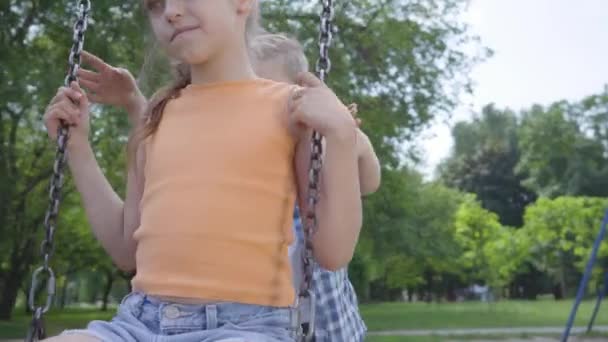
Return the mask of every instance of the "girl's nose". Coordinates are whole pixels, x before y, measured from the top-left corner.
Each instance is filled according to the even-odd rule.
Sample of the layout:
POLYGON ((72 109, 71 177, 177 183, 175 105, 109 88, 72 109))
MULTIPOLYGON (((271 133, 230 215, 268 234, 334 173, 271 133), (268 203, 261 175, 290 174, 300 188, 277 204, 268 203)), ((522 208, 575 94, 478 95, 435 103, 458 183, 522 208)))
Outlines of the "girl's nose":
POLYGON ((178 22, 184 15, 185 8, 183 0, 166 0, 165 7, 165 15, 168 22, 173 23, 178 22))

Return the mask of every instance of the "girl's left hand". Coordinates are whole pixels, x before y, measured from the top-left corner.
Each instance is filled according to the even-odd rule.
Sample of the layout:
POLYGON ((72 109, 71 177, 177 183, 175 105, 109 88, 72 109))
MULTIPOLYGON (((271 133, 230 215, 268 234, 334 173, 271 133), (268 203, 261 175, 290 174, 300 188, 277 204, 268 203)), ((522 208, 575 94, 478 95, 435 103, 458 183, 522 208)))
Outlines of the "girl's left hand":
POLYGON ((334 92, 330 89, 311 73, 305 72, 298 75, 298 83, 302 88, 297 89, 292 95, 289 106, 290 118, 295 127, 302 126, 315 130, 319 132, 324 136, 329 139, 336 137, 350 139, 355 137, 357 124, 349 110, 337 97, 334 92))
POLYGON ((82 56, 83 62, 91 66, 94 70, 88 70, 84 68, 79 69, 78 74, 80 78, 80 82, 89 92, 89 97, 93 102, 103 104, 121 107, 127 110, 137 105, 137 101, 143 96, 138 88, 135 78, 127 69, 115 67, 106 63, 104 60, 86 51, 82 51, 82 56))

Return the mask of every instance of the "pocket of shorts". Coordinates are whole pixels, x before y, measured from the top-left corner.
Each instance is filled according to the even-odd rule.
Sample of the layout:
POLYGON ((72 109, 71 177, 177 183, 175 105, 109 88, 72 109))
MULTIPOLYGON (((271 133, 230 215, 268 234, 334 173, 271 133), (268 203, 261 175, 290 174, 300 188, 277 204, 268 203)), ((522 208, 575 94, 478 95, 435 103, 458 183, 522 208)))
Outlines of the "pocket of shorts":
POLYGON ((137 292, 131 292, 122 299, 117 311, 117 316, 124 319, 128 319, 129 316, 137 320, 141 313, 142 294, 137 292))

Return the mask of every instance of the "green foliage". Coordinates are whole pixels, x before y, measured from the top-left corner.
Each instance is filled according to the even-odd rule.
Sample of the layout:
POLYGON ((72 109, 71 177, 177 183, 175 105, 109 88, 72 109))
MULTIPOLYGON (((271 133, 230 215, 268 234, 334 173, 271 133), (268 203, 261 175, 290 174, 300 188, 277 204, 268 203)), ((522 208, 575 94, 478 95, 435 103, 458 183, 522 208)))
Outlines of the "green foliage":
MULTIPOLYGON (((398 292, 403 289, 442 294, 479 279, 498 289, 509 284, 527 262, 547 273, 565 292, 583 268, 607 201, 603 198, 558 196, 608 196, 608 89, 575 103, 557 102, 547 107, 535 106, 519 114, 489 105, 471 122, 456 124, 452 132, 455 142, 453 153, 440 167, 441 182, 427 182, 408 166, 418 159, 414 149, 402 148, 435 119, 446 117, 456 104, 460 91, 470 91, 469 68, 489 55, 459 19, 467 0, 430 1, 412 0, 383 1, 355 0, 338 3, 335 20, 337 29, 331 53, 332 69, 328 83, 345 102, 358 102, 364 130, 370 137, 383 165, 383 184, 379 192, 364 201, 364 226, 349 273, 361 297, 369 300, 373 287, 398 292), (464 46, 478 48, 473 55, 463 53, 464 46), (544 197, 534 204, 537 194, 544 197)), ((47 186, 54 152, 40 121, 42 111, 64 78, 76 3, 8 0, 0 4, 0 99, 0 179, 0 283, 0 318, 9 318, 17 293, 28 286, 27 276, 37 259, 47 201, 47 186)), ((115 65, 126 67, 137 76, 148 95, 167 78, 166 61, 152 43, 139 1, 100 0, 93 2, 92 20, 87 33, 86 48, 115 65)), ((92 235, 73 183, 68 180, 56 234, 57 248, 52 263, 64 285, 70 277, 96 276, 111 283, 116 275, 114 267, 92 235)), ((91 138, 102 170, 119 193, 123 194, 126 179, 124 146, 129 127, 125 114, 110 108, 94 107, 91 138)), ((303 0, 264 1, 263 17, 266 28, 295 35, 305 46, 312 67, 317 57, 318 8, 303 0)), ((599 256, 608 259, 608 247, 603 243, 599 256)), ((93 296, 100 291, 92 286, 86 292, 93 296)))
MULTIPOLYGON (((487 56, 487 51, 481 49, 476 37, 472 36, 464 23, 454 18, 465 10, 467 0, 450 0, 439 3, 414 0, 380 1, 352 0, 337 5, 335 23, 338 30, 331 49, 332 69, 328 83, 342 98, 358 102, 365 129, 386 165, 398 163, 397 155, 401 148, 401 142, 415 137, 432 119, 449 113, 455 104, 461 91, 470 91, 470 80, 468 74, 472 66, 487 56), (462 49, 466 45, 473 47, 472 54, 465 54, 462 49)), ((286 32, 296 36, 304 45, 308 53, 311 69, 318 58, 318 8, 303 0, 264 1, 262 11, 266 26, 272 31, 286 32)))
MULTIPOLYGON (((608 160, 606 154, 605 142, 588 135, 585 131, 585 121, 590 120, 595 133, 601 136, 600 119, 605 117, 599 115, 587 118, 583 108, 590 106, 590 99, 583 101, 583 106, 570 104, 564 101, 555 103, 546 108, 539 106, 533 106, 530 110, 523 113, 523 118, 519 132, 519 142, 522 153, 518 168, 528 175, 523 183, 532 188, 542 196, 551 197, 566 195, 577 196, 608 196, 607 178, 608 174, 608 160)), ((599 101, 598 97, 593 101, 599 101)))
MULTIPOLYGON (((456 103, 460 90, 469 91, 469 68, 486 54, 482 49, 473 57, 463 53, 463 46, 480 46, 459 18, 466 5, 466 0, 448 0, 440 4, 415 0, 380 2, 358 0, 339 3, 336 14, 337 33, 331 50, 332 68, 329 83, 344 100, 358 102, 364 130, 370 137, 383 164, 385 180, 382 191, 365 202, 365 227, 355 260, 363 289, 373 280, 387 275, 383 259, 393 254, 397 256, 391 266, 403 275, 417 265, 404 260, 426 260, 436 268, 447 268, 444 258, 455 253, 449 242, 450 213, 455 204, 438 197, 452 192, 443 188, 420 190, 421 178, 400 172, 402 142, 415 136, 435 118, 447 115, 456 103), (419 218, 411 208, 419 200, 418 195, 426 196, 430 209, 447 210, 434 217, 434 212, 419 204, 418 208, 426 216, 419 218)), ((42 222, 47 204, 46 192, 53 156, 53 144, 48 141, 40 120, 41 113, 64 79, 77 2, 21 1, 8 0, 0 5, 0 89, 0 162, 0 236, 7 237, 0 240, 0 318, 8 318, 19 288, 27 288, 27 276, 36 260, 42 234, 42 222)), ((151 40, 139 1, 98 0, 93 2, 91 21, 86 36, 85 48, 115 65, 129 68, 137 77, 149 95, 167 76, 163 61, 151 40)), ((73 184, 68 181, 56 234, 57 248, 51 263, 58 273, 77 274, 81 271, 97 272, 110 278, 111 263, 91 234, 73 184)), ((105 174, 119 194, 124 192, 125 172, 124 144, 129 127, 126 116, 115 109, 94 107, 91 135, 97 158, 105 174)), ((318 8, 303 0, 291 1, 264 1, 263 21, 271 30, 291 33, 304 43, 313 66, 317 56, 318 8)), ((391 276, 391 287, 412 283, 408 277, 391 276)))
POLYGON ((498 216, 494 213, 483 209, 474 196, 469 195, 457 211, 455 221, 455 239, 463 250, 460 260, 463 267, 467 270, 469 282, 482 281, 495 288, 500 288, 508 284, 512 279, 516 271, 524 261, 527 254, 527 237, 514 229, 503 226, 498 222, 498 216))
MULTIPOLYGON (((599 231, 600 222, 604 212, 608 206, 608 200, 603 198, 581 197, 560 197, 553 199, 543 198, 527 208, 525 216, 525 225, 522 230, 526 235, 535 237, 531 242, 530 260, 560 283, 563 292, 570 286, 574 286, 565 274, 572 265, 577 271, 582 273, 589 257, 593 243, 599 231)), ((608 244, 603 242, 599 251, 598 258, 605 258, 608 254, 608 244)), ((595 273, 596 280, 601 274, 601 265, 597 265, 595 273)))
MULTIPOLYGON (((51 174, 54 145, 47 138, 40 119, 45 107, 65 78, 65 68, 72 40, 72 28, 76 10, 74 1, 69 3, 42 1, 9 1, 0 5, 0 16, 3 24, 0 28, 0 95, 3 100, 0 105, 0 235, 4 237, 0 243, 0 320, 9 317, 19 289, 29 286, 26 277, 33 263, 39 264, 39 246, 43 235, 42 224, 48 202, 47 186, 51 174)), ((99 1, 93 3, 94 12, 86 38, 86 47, 104 57, 112 55, 109 61, 132 68, 142 54, 139 42, 144 42, 134 29, 141 25, 141 16, 134 16, 138 11, 139 2, 99 1)), ((58 243, 51 264, 59 270, 72 270, 76 267, 92 268, 109 262, 94 241, 86 224, 72 184, 68 181, 64 187, 64 201, 55 234, 58 243)), ((125 168, 115 151, 122 149, 121 135, 127 130, 124 119, 122 124, 111 118, 108 111, 96 110, 92 136, 101 163, 114 186, 123 183, 115 175, 125 173, 112 168, 125 168)))
MULTIPOLYGON (((439 274, 443 272, 453 272, 457 269, 456 264, 460 250, 453 238, 454 224, 454 216, 462 196, 458 191, 446 187, 438 183, 425 183, 419 173, 409 170, 404 169, 392 171, 386 170, 383 174, 383 185, 379 192, 365 202, 364 227, 362 231, 357 249, 357 266, 351 266, 351 272, 361 272, 362 266, 367 269, 368 279, 352 279, 357 289, 367 288, 365 282, 383 280, 388 289, 401 289, 407 287, 416 287, 423 283, 423 279, 428 272, 439 274), (362 259, 366 260, 365 265, 358 264, 362 259)), ((363 291, 363 300, 367 298, 363 291)))
POLYGON ((513 287, 514 291, 521 286, 529 287, 525 278, 539 277, 538 270, 542 271, 541 278, 548 276, 552 282, 546 290, 555 285, 552 290, 557 299, 572 292, 589 254, 589 248, 597 233, 598 221, 605 207, 604 198, 568 197, 560 200, 559 196, 608 196, 608 152, 606 140, 608 90, 576 102, 558 101, 546 107, 535 105, 518 115, 508 110, 500 110, 491 105, 485 107, 480 115, 469 122, 461 122, 455 125, 452 133, 455 142, 452 154, 439 168, 441 179, 447 185, 476 194, 484 209, 497 213, 503 225, 520 227, 525 224, 525 230, 497 235, 490 245, 493 251, 485 257, 499 259, 512 253, 517 261, 523 258, 520 253, 525 253, 526 266, 518 270, 504 264, 501 274, 521 273, 513 287), (514 244, 528 246, 507 251, 503 243, 509 235, 514 244), (541 200, 531 205, 539 195, 541 200), (558 198, 554 203, 550 198, 558 198))
POLYGON ((488 104, 483 110, 480 116, 476 117, 470 122, 461 122, 456 124, 453 129, 454 147, 452 155, 439 166, 440 179, 445 183, 462 191, 476 194, 483 207, 498 214, 500 222, 506 225, 518 227, 523 224, 523 214, 525 206, 536 198, 534 193, 522 185, 524 175, 516 170, 520 157, 520 151, 518 147, 517 134, 518 125, 515 113, 508 110, 501 111, 488 104))

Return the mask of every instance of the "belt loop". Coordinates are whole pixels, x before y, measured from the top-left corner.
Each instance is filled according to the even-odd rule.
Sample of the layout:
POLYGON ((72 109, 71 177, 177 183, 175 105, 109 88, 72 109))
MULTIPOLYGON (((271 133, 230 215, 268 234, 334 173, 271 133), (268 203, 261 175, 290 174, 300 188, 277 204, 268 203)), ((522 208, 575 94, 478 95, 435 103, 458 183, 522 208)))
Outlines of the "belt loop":
POLYGON ((217 314, 217 306, 213 304, 210 304, 205 306, 206 326, 206 330, 209 330, 217 328, 218 323, 217 314))

